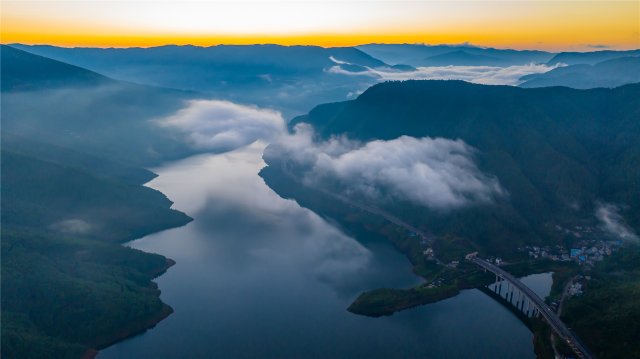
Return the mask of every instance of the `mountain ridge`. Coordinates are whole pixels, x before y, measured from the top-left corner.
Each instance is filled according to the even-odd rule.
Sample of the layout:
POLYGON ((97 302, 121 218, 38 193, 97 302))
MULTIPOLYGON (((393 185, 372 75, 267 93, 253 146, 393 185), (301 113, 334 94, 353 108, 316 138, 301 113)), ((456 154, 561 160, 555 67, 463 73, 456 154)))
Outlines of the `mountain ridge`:
POLYGON ((106 84, 112 80, 98 73, 85 69, 81 67, 50 59, 46 57, 34 54, 5 45, 0 45, 0 55, 2 58, 2 84, 1 91, 19 91, 32 90, 40 88, 48 88, 78 86, 92 86, 106 84))
POLYGON ((481 56, 472 63, 466 62, 470 65, 479 66, 504 66, 523 65, 531 63, 543 63, 552 58, 554 54, 549 52, 537 50, 527 50, 499 49, 495 48, 474 46, 469 44, 451 45, 398 44, 364 44, 356 47, 367 53, 388 63, 397 63, 415 66, 429 66, 429 62, 425 62, 429 57, 442 55, 457 51, 463 51, 471 55, 481 56))
POLYGON ((640 49, 636 49, 632 50, 604 50, 588 52, 562 52, 556 55, 546 63, 549 65, 555 65, 561 63, 568 65, 584 64, 588 64, 592 65, 604 61, 622 57, 635 56, 640 55, 640 49))
POLYGON ((640 82, 640 57, 634 56, 629 56, 609 59, 592 65, 588 64, 581 64, 571 65, 564 67, 558 67, 546 73, 526 75, 520 79, 525 81, 518 86, 522 87, 538 87, 563 86, 580 89, 586 89, 600 87, 612 88, 627 84, 640 82))

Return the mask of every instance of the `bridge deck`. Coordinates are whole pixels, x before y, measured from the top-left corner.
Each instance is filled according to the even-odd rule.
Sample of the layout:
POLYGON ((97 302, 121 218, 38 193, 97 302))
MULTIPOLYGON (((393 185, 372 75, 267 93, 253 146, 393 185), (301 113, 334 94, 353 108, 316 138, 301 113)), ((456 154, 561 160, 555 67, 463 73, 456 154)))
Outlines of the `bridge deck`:
POLYGON ((593 356, 572 331, 571 332, 551 308, 533 291, 519 280, 501 268, 477 257, 472 257, 470 261, 502 278, 507 281, 516 288, 533 304, 535 308, 546 320, 557 335, 565 341, 580 358, 584 358, 591 359, 593 356))

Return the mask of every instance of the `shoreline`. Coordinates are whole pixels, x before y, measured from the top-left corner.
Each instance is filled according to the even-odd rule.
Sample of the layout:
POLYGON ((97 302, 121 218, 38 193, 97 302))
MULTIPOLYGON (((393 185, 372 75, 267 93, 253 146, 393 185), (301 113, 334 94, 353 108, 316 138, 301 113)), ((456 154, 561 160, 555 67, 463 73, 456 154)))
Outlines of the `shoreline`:
MULTIPOLYGON (((89 347, 80 359, 95 359, 101 350, 105 349, 117 343, 142 334, 151 329, 174 312, 173 307, 161 301, 163 305, 161 310, 149 317, 132 321, 114 333, 105 337, 96 339, 96 344, 89 347)), ((178 263, 173 259, 163 256, 165 259, 165 265, 152 270, 149 274, 150 288, 157 290, 157 297, 160 299, 161 291, 158 285, 154 280, 167 272, 167 270, 178 263)), ((179 225, 173 226, 169 226, 153 232, 145 234, 137 238, 127 240, 119 244, 123 246, 127 243, 167 230, 178 228, 185 226, 194 221, 194 219, 185 213, 188 219, 187 221, 179 225)), ((154 177, 140 186, 148 187, 147 184, 160 175, 153 172, 154 177)), ((168 198, 165 194, 154 188, 163 195, 168 198)), ((171 207, 173 203, 171 200, 171 207)))
MULTIPOLYGON (((149 272, 150 289, 157 290, 157 296, 163 304, 162 309, 151 316, 143 319, 134 320, 110 335, 95 340, 96 344, 90 346, 81 357, 81 359, 95 359, 101 350, 105 349, 117 343, 142 334, 151 329, 174 312, 172 307, 160 299, 161 291, 158 285, 154 280, 167 272, 167 270, 178 263, 173 259, 163 256, 165 260, 164 266, 159 267, 149 272)), ((194 221, 194 219, 185 213, 187 220, 179 225, 171 226, 171 225, 153 232, 145 234, 137 238, 127 240, 119 244, 123 246, 127 243, 167 230, 178 228, 185 226, 194 221)), ((153 172, 155 177, 140 186, 146 186, 150 182, 159 176, 153 172)), ((163 195, 168 198, 164 193, 154 189, 163 195)), ((171 200, 170 208, 173 203, 171 200)))
MULTIPOLYGON (((129 324, 111 335, 96 339, 97 344, 90 348, 82 355, 81 359, 92 359, 96 358, 100 351, 117 343, 144 333, 155 326, 174 312, 173 308, 167 304, 163 302, 163 306, 161 310, 154 315, 146 318, 129 322, 129 324)), ((169 268, 176 264, 175 260, 165 257, 165 265, 156 269, 152 273, 151 284, 151 288, 158 290, 158 298, 160 295, 160 291, 156 282, 152 281, 165 273, 169 268)))

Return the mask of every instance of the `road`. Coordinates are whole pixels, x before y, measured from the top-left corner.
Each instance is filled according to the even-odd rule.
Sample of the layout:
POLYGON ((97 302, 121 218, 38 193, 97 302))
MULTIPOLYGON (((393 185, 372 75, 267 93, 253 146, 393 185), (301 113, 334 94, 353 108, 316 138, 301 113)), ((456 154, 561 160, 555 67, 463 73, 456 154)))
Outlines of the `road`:
POLYGON ((561 298, 560 298, 558 307, 557 314, 560 317, 562 314, 564 304, 566 299, 568 295, 569 289, 574 282, 577 277, 578 276, 574 276, 567 282, 563 289, 563 292, 561 298))
MULTIPOLYGON (((558 308, 556 312, 558 317, 561 317, 565 300, 566 299, 568 295, 569 289, 573 283, 577 276, 574 276, 567 282, 563 289, 563 291, 560 299, 559 302, 558 308)), ((557 348, 555 344, 555 335, 553 331, 552 331, 550 335, 550 338, 555 357, 557 358, 561 358, 560 354, 558 353, 557 348)))

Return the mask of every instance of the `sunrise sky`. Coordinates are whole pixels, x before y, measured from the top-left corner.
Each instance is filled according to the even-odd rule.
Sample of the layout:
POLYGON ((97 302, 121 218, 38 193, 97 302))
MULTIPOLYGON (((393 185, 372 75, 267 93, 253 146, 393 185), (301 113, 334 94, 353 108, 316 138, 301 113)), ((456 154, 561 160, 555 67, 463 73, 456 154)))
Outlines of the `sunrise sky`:
POLYGON ((325 46, 347 46, 374 42, 383 43, 426 43, 431 44, 468 42, 483 46, 560 50, 590 50, 607 48, 618 49, 640 48, 640 1, 524 1, 365 1, 351 0, 312 2, 307 1, 285 2, 263 1, 204 2, 164 1, 6 1, 2 0, 2 43, 50 44, 64 46, 97 46, 104 47, 153 46, 167 44, 189 44, 200 45, 265 43, 292 44, 309 44, 325 46))

